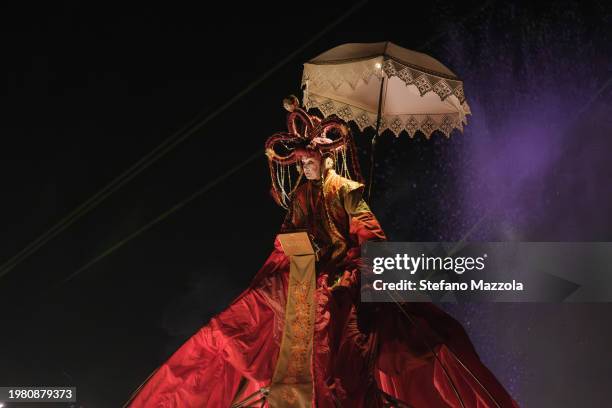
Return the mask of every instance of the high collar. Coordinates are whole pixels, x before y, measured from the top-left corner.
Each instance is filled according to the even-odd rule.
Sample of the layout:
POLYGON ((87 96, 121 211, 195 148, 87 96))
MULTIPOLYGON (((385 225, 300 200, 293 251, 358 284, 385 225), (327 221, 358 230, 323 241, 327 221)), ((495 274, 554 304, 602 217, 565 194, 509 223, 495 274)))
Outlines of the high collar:
POLYGON ((320 178, 312 180, 309 179, 308 182, 312 187, 316 187, 318 188, 322 186, 322 179, 320 178))
POLYGON ((316 187, 321 187, 321 184, 322 186, 324 180, 326 180, 336 172, 332 169, 326 169, 324 177, 313 180, 308 180, 308 182, 312 185, 316 187))

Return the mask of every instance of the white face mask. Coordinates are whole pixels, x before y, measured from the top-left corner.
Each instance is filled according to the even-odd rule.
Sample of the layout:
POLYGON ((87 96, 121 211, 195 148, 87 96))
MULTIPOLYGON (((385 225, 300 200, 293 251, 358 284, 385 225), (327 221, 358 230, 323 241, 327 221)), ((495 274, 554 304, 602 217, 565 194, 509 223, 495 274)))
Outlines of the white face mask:
POLYGON ((301 159, 301 166, 305 177, 310 180, 315 180, 321 178, 321 162, 319 158, 313 157, 305 157, 301 159))

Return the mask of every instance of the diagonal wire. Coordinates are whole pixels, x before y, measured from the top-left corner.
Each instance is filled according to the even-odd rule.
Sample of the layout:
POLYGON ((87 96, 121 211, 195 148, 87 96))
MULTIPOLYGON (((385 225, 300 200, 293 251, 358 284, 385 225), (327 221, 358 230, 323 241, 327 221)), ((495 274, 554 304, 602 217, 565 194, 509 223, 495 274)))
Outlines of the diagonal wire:
POLYGON ((206 185, 175 205, 124 238, 117 242, 100 254, 93 258, 55 286, 59 286, 69 281, 82 272, 124 245, 128 242, 150 229, 203 194, 207 192, 236 173, 256 159, 262 157, 263 151, 258 151, 214 180, 206 184, 206 185))
MULTIPOLYGON (((79 274, 114 252, 134 238, 147 230, 173 213, 186 205, 191 201, 218 184, 216 181, 210 187, 206 186, 202 189, 187 198, 164 213, 160 217, 156 218, 145 225, 135 232, 123 239, 89 261, 65 279, 59 285, 72 279, 79 274)), ((460 23, 464 23, 476 15, 496 0, 489 0, 474 9, 460 20, 460 23)), ((260 153, 259 151, 237 166, 230 170, 232 174, 237 171, 256 158, 260 153)), ((432 42, 442 37, 447 32, 439 32, 421 46, 420 49, 424 48, 432 42)), ((348 16, 348 13, 341 17, 341 19, 336 21, 333 25, 337 24, 348 16)), ((348 12, 353 13, 356 9, 355 7, 348 12)), ((229 175, 224 175, 219 177, 224 179, 229 175)))
MULTIPOLYGON (((112 253, 128 242, 132 239, 146 231, 169 216, 173 213, 186 205, 194 199, 200 196, 224 180, 244 167, 260 155, 259 151, 226 173, 218 178, 168 210, 136 231, 114 245, 110 247, 105 251, 92 259, 55 286, 58 287, 69 281, 96 263, 112 253)), ((442 37, 445 33, 439 33, 424 44, 421 48, 425 48, 430 43, 442 37)), ((356 10, 356 6, 339 20, 335 22, 332 26, 336 25, 351 13, 356 10)), ((154 372, 140 385, 139 389, 142 388, 147 381, 155 372, 154 372)), ((465 21, 477 13, 471 13, 461 21, 465 21)), ((476 11, 482 10, 490 2, 486 2, 483 6, 479 7, 476 11)), ((358 3, 359 8, 366 2, 358 3)), ((130 398, 131 401, 138 390, 130 398)), ((127 406, 129 401, 123 406, 127 406)))
POLYGON ((210 121, 248 93, 289 62, 296 56, 339 24, 369 1, 363 0, 354 5, 336 20, 328 25, 300 47, 288 55, 260 77, 215 110, 200 120, 201 113, 184 127, 172 135, 126 170, 107 185, 79 206, 49 229, 0 266, 0 278, 12 270, 49 241, 62 232, 116 191, 192 135, 201 129, 210 121))

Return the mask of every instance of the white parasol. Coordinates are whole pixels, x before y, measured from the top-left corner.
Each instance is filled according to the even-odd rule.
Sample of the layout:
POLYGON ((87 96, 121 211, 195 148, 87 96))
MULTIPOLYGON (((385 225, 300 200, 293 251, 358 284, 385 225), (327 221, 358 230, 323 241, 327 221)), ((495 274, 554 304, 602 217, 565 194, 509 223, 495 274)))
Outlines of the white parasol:
POLYGON ((304 106, 308 109, 318 108, 325 117, 335 114, 345 121, 353 121, 362 130, 368 127, 374 128, 376 132, 372 140, 371 166, 368 194, 370 196, 373 177, 375 144, 377 136, 388 129, 397 136, 405 130, 411 138, 420 130, 428 139, 436 129, 449 138, 454 129, 462 130, 467 121, 466 116, 471 113, 464 95, 463 82, 449 69, 431 56, 401 47, 389 42, 374 43, 351 43, 338 46, 323 53, 305 63, 302 80, 304 106))
POLYGON ((338 46, 321 54, 304 64, 302 83, 304 90, 304 104, 306 108, 318 108, 325 117, 334 114, 346 121, 354 121, 361 130, 368 127, 378 128, 379 134, 390 129, 397 137, 404 129, 411 138, 419 130, 428 138, 437 129, 448 137, 455 128, 463 132, 463 125, 467 124, 466 115, 471 113, 464 96, 463 83, 452 71, 435 59, 425 54, 400 47, 390 42, 374 43, 351 43, 338 46))

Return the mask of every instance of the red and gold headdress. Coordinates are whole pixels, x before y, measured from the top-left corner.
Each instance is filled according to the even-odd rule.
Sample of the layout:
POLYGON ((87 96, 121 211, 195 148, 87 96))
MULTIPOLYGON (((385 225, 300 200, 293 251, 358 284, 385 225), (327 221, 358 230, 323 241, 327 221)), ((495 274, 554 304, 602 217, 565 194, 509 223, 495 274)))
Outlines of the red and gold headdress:
POLYGON ((272 195, 276 202, 284 208, 288 208, 290 196, 302 179, 302 173, 299 160, 302 155, 318 154, 324 157, 333 157, 336 171, 343 177, 362 182, 355 146, 349 128, 345 122, 334 116, 323 119, 308 113, 300 107, 297 97, 292 95, 284 99, 283 105, 288 112, 287 119, 288 132, 278 132, 268 138, 265 144, 265 151, 268 158, 272 183, 272 195))

